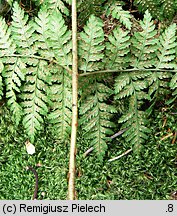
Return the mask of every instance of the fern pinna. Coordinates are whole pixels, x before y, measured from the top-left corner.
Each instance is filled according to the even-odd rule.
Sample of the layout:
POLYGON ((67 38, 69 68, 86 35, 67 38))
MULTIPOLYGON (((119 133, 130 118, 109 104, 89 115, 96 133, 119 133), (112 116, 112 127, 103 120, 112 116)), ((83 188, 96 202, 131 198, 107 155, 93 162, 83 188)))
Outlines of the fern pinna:
MULTIPOLYGON (((95 147, 97 153, 100 158, 102 158, 104 154, 107 147, 108 135, 112 134, 111 128, 115 125, 110 121, 112 115, 115 111, 115 108, 110 105, 106 104, 106 98, 112 93, 110 88, 105 85, 103 81, 103 76, 94 76, 90 78, 82 78, 85 80, 82 80, 83 84, 82 89, 83 91, 81 96, 80 117, 81 130, 83 131, 85 141, 90 141, 90 144, 95 147)), ((103 54, 102 52, 104 48, 103 41, 104 43, 103 24, 102 20, 92 15, 89 19, 86 26, 84 27, 84 31, 80 33, 79 53, 80 61, 79 68, 81 72, 85 73, 89 71, 100 70, 104 65, 100 63, 103 58, 103 54)))

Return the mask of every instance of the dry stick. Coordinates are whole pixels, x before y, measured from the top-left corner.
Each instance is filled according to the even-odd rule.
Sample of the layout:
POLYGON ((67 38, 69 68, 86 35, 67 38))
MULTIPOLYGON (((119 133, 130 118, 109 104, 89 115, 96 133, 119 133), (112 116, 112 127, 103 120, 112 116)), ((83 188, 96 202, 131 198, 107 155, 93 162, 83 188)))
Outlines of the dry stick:
POLYGON ((173 70, 161 69, 155 69, 157 68, 152 69, 138 68, 134 68, 130 69, 124 69, 118 70, 120 69, 110 70, 103 70, 92 72, 86 72, 78 75, 82 77, 83 76, 87 76, 95 74, 106 73, 114 73, 125 72, 129 72, 144 71, 149 72, 153 71, 158 72, 169 72, 176 73, 177 71, 177 70, 173 70))
POLYGON ((31 170, 35 176, 35 188, 33 196, 33 200, 37 199, 38 187, 38 176, 37 172, 33 167, 29 166, 28 165, 27 170, 31 170))
POLYGON ((118 156, 108 160, 110 162, 118 159, 131 152, 133 150, 131 149, 128 150, 122 154, 118 156))
POLYGON ((173 136, 173 133, 169 133, 171 134, 168 134, 160 139, 161 141, 166 139, 171 136, 173 136))
POLYGON ((68 199, 70 200, 74 200, 75 198, 75 164, 76 144, 77 131, 78 119, 78 63, 77 44, 77 15, 76 4, 76 0, 72 0, 72 53, 73 57, 72 68, 72 129, 71 134, 70 153, 69 170, 69 174, 68 193, 68 199))
MULTIPOLYGON (((115 134, 110 137, 112 139, 113 139, 119 136, 127 130, 129 128, 124 128, 126 129, 123 129, 119 131, 115 134)), ((92 150, 93 152, 94 148, 94 147, 89 148, 84 154, 83 154, 85 158, 92 150)))
POLYGON ((174 137, 172 141, 172 144, 174 144, 177 136, 177 130, 174 134, 174 137))

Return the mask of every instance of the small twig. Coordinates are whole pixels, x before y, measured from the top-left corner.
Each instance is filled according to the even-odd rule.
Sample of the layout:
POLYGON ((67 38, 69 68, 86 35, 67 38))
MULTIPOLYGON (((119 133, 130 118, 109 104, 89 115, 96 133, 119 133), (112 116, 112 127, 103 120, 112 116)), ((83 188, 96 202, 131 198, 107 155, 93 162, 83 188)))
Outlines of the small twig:
POLYGON ((124 128, 126 129, 123 129, 119 131, 115 134, 110 137, 112 139, 117 138, 115 137, 119 136, 125 132, 128 128, 124 128))
POLYGON ((36 200, 37 199, 38 187, 38 173, 37 172, 33 167, 29 166, 27 167, 26 168, 26 169, 32 171, 35 177, 35 188, 33 196, 33 200, 36 200))
POLYGON ((110 162, 114 161, 124 156, 125 155, 126 155, 132 151, 132 149, 130 149, 128 150, 122 154, 118 156, 108 160, 110 162))
POLYGON ((161 141, 166 139, 171 136, 173 136, 173 133, 169 133, 171 134, 168 134, 160 139, 161 141))
POLYGON ((92 147, 88 149, 83 155, 85 157, 92 151, 94 150, 94 147, 92 147))
POLYGON ((158 72, 166 72, 164 73, 169 72, 176 73, 177 71, 177 70, 172 70, 162 69, 158 69, 154 68, 152 69, 148 68, 150 69, 140 68, 134 68, 130 69, 123 69, 117 70, 119 69, 111 70, 103 70, 92 72, 86 72, 78 75, 80 76, 80 77, 92 75, 96 74, 105 73, 113 73, 128 72, 142 71, 151 72, 153 71, 158 72))
POLYGON ((177 134, 177 130, 174 134, 174 137, 172 141, 172 144, 174 144, 176 140, 177 134))
MULTIPOLYGON (((128 128, 124 128, 126 129, 123 129, 119 131, 115 134, 110 137, 112 139, 113 139, 119 136, 125 132, 128 128)), ((88 149, 83 155, 85 157, 91 152, 94 150, 94 147, 92 147, 88 149)))
POLYGON ((68 200, 72 200, 76 199, 75 182, 75 177, 76 163, 75 159, 76 155, 77 130, 78 124, 78 59, 77 40, 77 11, 76 0, 72 0, 72 58, 73 62, 72 67, 72 123, 71 138, 70 147, 69 166, 69 172, 68 191, 68 200))

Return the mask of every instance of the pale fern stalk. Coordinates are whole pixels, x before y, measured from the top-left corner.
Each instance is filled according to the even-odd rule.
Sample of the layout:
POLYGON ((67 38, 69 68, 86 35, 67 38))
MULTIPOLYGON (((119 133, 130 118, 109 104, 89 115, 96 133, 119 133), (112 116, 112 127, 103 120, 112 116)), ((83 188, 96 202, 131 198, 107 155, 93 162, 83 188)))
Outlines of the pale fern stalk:
POLYGON ((72 0, 72 45, 73 43, 72 50, 73 59, 72 68, 72 128, 71 137, 70 152, 69 171, 69 176, 68 195, 68 199, 70 200, 74 200, 75 198, 75 164, 76 144, 77 135, 78 115, 78 104, 77 106, 78 100, 78 63, 77 44, 77 17, 76 4, 76 0, 72 0))

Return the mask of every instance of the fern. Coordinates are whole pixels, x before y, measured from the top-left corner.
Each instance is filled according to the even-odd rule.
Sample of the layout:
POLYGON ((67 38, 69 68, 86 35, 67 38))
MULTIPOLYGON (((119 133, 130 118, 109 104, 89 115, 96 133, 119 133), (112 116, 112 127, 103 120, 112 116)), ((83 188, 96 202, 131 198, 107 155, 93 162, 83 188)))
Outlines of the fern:
POLYGON ((104 2, 105 4, 106 0, 95 0, 91 2, 89 1, 91 0, 79 0, 78 3, 77 8, 78 6, 78 11, 79 15, 78 16, 79 22, 80 24, 84 24, 89 18, 92 15, 98 16, 101 15, 104 10, 104 2))
POLYGON ((67 28, 65 24, 65 22, 60 12, 55 12, 54 12, 52 17, 51 15, 50 26, 50 39, 51 37, 50 46, 51 46, 58 64, 64 66, 69 67, 67 66, 71 65, 72 60, 71 51, 72 46, 71 39, 71 31, 67 30, 67 28))
POLYGON ((174 16, 177 9, 176 0, 135 0, 135 4, 138 5, 139 10, 144 12, 145 11, 148 9, 150 13, 151 13, 153 17, 158 19, 163 20, 166 18, 170 20, 168 21, 172 20, 173 16, 174 16))
POLYGON ((103 27, 103 23, 101 19, 97 18, 96 17, 92 15, 89 19, 86 26, 84 28, 84 32, 81 32, 80 35, 81 40, 79 42, 79 48, 80 46, 79 52, 80 60, 79 65, 79 69, 83 71, 84 73, 87 71, 92 71, 96 70, 101 69, 102 65, 100 61, 99 60, 103 59, 104 53, 103 55, 102 51, 104 48, 104 46, 102 44, 104 40, 104 35, 102 27, 103 27))
MULTIPOLYGON (((81 117, 80 120, 81 129, 83 132, 84 140, 87 141, 89 140, 91 145, 94 146, 98 156, 100 159, 103 157, 107 147, 107 141, 109 140, 108 136, 113 132, 110 128, 114 126, 114 125, 110 120, 115 110, 112 106, 106 104, 106 98, 112 93, 111 89, 106 86, 102 78, 98 76, 99 77, 93 77, 89 79, 85 78, 83 80, 83 84, 81 87, 81 91, 83 91, 80 109, 80 113, 81 117)), ((84 31, 80 33, 81 40, 79 44, 79 55, 81 60, 80 62, 79 69, 85 73, 87 71, 91 71, 101 69, 100 61, 101 61, 103 57, 102 50, 105 48, 102 44, 104 40, 104 34, 102 28, 103 24, 101 20, 92 15, 84 28, 84 31)))
MULTIPOLYGON (((148 86, 147 77, 152 74, 149 72, 134 72, 130 73, 124 73, 118 76, 115 81, 115 95, 116 93, 115 100, 121 99, 126 97, 130 97, 129 102, 129 108, 128 112, 119 119, 119 123, 123 123, 123 127, 128 129, 124 134, 128 142, 137 149, 141 146, 148 137, 147 135, 150 131, 147 126, 148 121, 146 119, 146 114, 141 110, 142 100, 145 99, 150 99, 146 91, 148 86)), ((157 40, 154 38, 156 34, 155 27, 151 18, 150 14, 146 11, 143 21, 140 23, 142 28, 142 32, 135 32, 133 37, 131 41, 132 45, 131 46, 132 58, 131 65, 135 68, 148 68, 154 65, 155 52, 157 47, 157 40)))
POLYGON ((113 30, 112 34, 108 36, 109 43, 108 41, 106 44, 106 55, 105 62, 106 60, 105 67, 108 69, 119 69, 126 68, 128 60, 127 55, 129 52, 130 40, 129 42, 130 36, 128 36, 128 34, 130 32, 126 31, 126 32, 122 30, 123 29, 117 27, 117 28, 113 30))
POLYGON ((2 99, 3 93, 3 86, 1 74, 4 68, 4 66, 0 60, 0 101, 2 99))
POLYGON ((24 115, 23 124, 30 139, 33 144, 34 142, 35 134, 36 134, 38 130, 40 130, 44 121, 42 117, 42 116, 46 116, 48 112, 48 108, 46 104, 48 103, 48 99, 46 95, 46 89, 45 84, 47 75, 47 63, 44 61, 36 61, 36 64, 33 63, 32 67, 30 67, 28 71, 26 80, 26 84, 23 90, 24 94, 23 93, 23 98, 24 102, 23 103, 24 111, 24 115))
POLYGON ((83 97, 81 102, 80 113, 81 116, 80 121, 81 129, 83 133, 84 141, 87 142, 89 141, 90 145, 95 147, 95 150, 97 154, 98 158, 102 160, 106 150, 107 150, 107 142, 111 140, 110 139, 109 136, 114 132, 110 129, 114 127, 115 127, 114 123, 110 121, 116 111, 114 107, 110 105, 106 104, 106 101, 107 97, 113 93, 111 89, 106 86, 103 82, 102 77, 100 80, 100 77, 95 77, 90 80, 83 79, 84 85, 87 89, 87 94, 89 91, 89 94, 81 96, 83 97))
POLYGON ((51 107, 51 110, 49 116, 48 114, 48 119, 51 124, 53 124, 54 128, 54 135, 57 135, 57 139, 61 142, 67 143, 70 135, 71 127, 71 118, 72 112, 71 114, 72 105, 71 103, 72 99, 71 82, 71 78, 66 70, 61 68, 57 68, 59 69, 52 70, 52 85, 50 88, 50 93, 51 91, 50 97, 53 103, 51 107))
POLYGON ((49 13, 46 8, 47 7, 42 7, 38 14, 38 17, 35 18, 35 22, 34 27, 38 34, 35 34, 34 37, 36 37, 35 40, 35 46, 36 46, 41 57, 51 60, 53 59, 54 55, 52 48, 51 50, 50 42, 50 38, 51 36, 49 30, 50 32, 50 22, 49 13))
POLYGON ((33 55, 36 51, 33 45, 34 43, 35 38, 33 38, 33 34, 35 30, 33 25, 31 21, 28 25, 28 15, 25 15, 23 10, 19 7, 18 3, 15 2, 13 6, 12 24, 11 26, 12 36, 17 46, 17 52, 22 55, 33 55))
MULTIPOLYGON (((118 120, 121 127, 129 129, 123 135, 128 143, 137 150, 148 138, 148 133, 150 133, 148 116, 153 111, 153 107, 160 94, 165 95, 167 91, 172 92, 171 103, 177 98, 177 75, 170 72, 176 69, 176 25, 172 24, 163 32, 158 34, 150 13, 146 11, 143 20, 139 22, 141 27, 135 32, 132 31, 132 21, 130 13, 122 9, 122 1, 92 1, 94 2, 80 0, 78 6, 80 20, 78 38, 78 53, 79 61, 78 66, 80 76, 79 85, 80 100, 79 107, 79 128, 84 142, 89 142, 95 149, 99 158, 103 159, 109 141, 115 125, 112 121, 117 111, 112 104, 118 103, 122 105, 129 103, 128 108, 118 120), (108 34, 104 33, 106 23, 103 14, 113 18, 117 26, 108 34), (120 73, 110 76, 102 71, 109 72, 116 71, 120 73), (85 12, 89 18, 85 26, 81 27, 86 19, 85 12), (144 103, 152 103, 148 109, 144 103), (101 16, 102 20, 94 15, 101 16)), ((66 143, 69 139, 71 127, 72 104, 71 77, 72 53, 71 32, 67 27, 64 18, 70 14, 70 0, 50 0, 37 2, 40 9, 37 17, 28 17, 14 0, 12 20, 9 27, 1 17, 0 20, 0 76, 0 99, 4 92, 14 120, 18 125, 21 120, 30 141, 34 143, 36 135, 46 124, 50 123, 50 128, 61 143, 66 143)), ((156 5, 160 6, 157 1, 149 1, 144 4, 156 5)), ((162 0, 162 6, 167 9, 166 0, 162 0)))
POLYGON ((5 21, 1 18, 0 22, 1 30, 1 50, 0 54, 1 58, 1 68, 5 67, 4 68, 3 73, 3 77, 5 78, 6 90, 6 96, 8 100, 8 105, 10 108, 13 114, 13 118, 17 125, 18 125, 22 115, 22 111, 21 106, 17 103, 17 99, 16 95, 17 91, 19 94, 20 92, 21 81, 24 80, 25 64, 19 59, 9 58, 6 56, 11 55, 15 52, 15 46, 13 42, 12 38, 10 38, 11 31, 7 28, 5 21), (3 63, 8 65, 3 66, 3 63))
MULTIPOLYGON (((175 54, 176 50, 175 49, 177 44, 176 41, 176 35, 175 37, 176 29, 176 25, 174 24, 170 26, 165 30, 165 31, 160 37, 158 42, 158 46, 157 59, 155 63, 156 67, 156 69, 163 69, 161 68, 168 69, 175 69, 176 67, 175 58, 175 54)), ((164 91, 167 87, 168 89, 168 82, 163 81, 163 79, 171 78, 171 74, 166 72, 167 73, 161 72, 153 72, 149 78, 148 81, 150 85, 149 91, 149 95, 153 95, 154 93, 154 97, 152 98, 157 98, 157 94, 164 94, 164 91)))
POLYGON ((173 101, 177 98, 177 73, 175 73, 171 80, 170 84, 170 88, 173 90, 175 91, 171 94, 174 96, 173 101))
POLYGON ((107 9, 107 16, 112 15, 112 17, 119 20, 120 22, 121 23, 128 29, 130 30, 132 25, 131 18, 131 16, 129 12, 122 9, 122 6, 120 6, 120 3, 116 1, 115 3, 113 0, 113 4, 110 5, 107 9))
POLYGON ((3 50, 1 50, 1 55, 6 55, 6 57, 2 58, 1 65, 6 83, 8 103, 15 119, 16 123, 19 123, 22 115, 24 115, 23 122, 24 127, 32 143, 34 142, 35 136, 38 130, 42 129, 42 125, 44 124, 44 118, 48 113, 48 106, 52 106, 51 111, 47 118, 58 127, 61 134, 62 141, 68 137, 71 120, 71 79, 66 69, 69 69, 69 65, 71 64, 71 32, 67 30, 64 21, 60 12, 55 10, 51 16, 49 16, 50 8, 46 8, 44 4, 35 20, 30 22, 28 17, 15 1, 13 9, 12 23, 8 32, 4 20, 2 25, 3 31, 2 29, 3 38, 0 43, 4 44, 4 39, 7 47, 3 50), (21 105, 17 99, 17 93, 20 94, 21 105), (53 86, 59 90, 54 92, 53 86), (24 85, 22 87, 22 81, 25 81, 24 85), (51 99, 54 103, 51 105, 51 99), (64 96, 69 94, 70 91, 70 96, 64 96), (57 64, 53 62, 54 60, 57 64), (52 85, 50 90, 51 83, 52 85))
POLYGON ((48 116, 50 123, 54 124, 55 130, 55 134, 61 134, 58 138, 60 141, 64 142, 68 141, 71 124, 71 110, 72 104, 71 77, 69 73, 64 68, 68 68, 71 64, 71 31, 68 31, 63 18, 61 14, 56 12, 51 17, 49 28, 50 28, 49 32, 50 36, 50 42, 49 44, 57 61, 59 65, 54 65, 55 67, 51 71, 52 76, 51 79, 52 85, 50 89, 51 93, 50 96, 53 103, 50 114, 48 116))
POLYGON ((64 20, 62 17, 61 13, 56 11, 50 16, 48 11, 45 6, 39 13, 38 18, 36 18, 36 29, 39 34, 37 36, 38 40, 35 45, 39 48, 38 54, 39 52, 42 57, 50 59, 51 63, 48 68, 50 76, 50 83, 48 95, 52 102, 50 110, 48 117, 49 122, 54 126, 55 130, 55 134, 60 135, 58 139, 62 142, 68 140, 69 133, 71 124, 71 103, 72 99, 71 90, 71 78, 67 71, 63 67, 69 68, 71 61, 71 32, 67 30, 64 20), (53 57, 56 59, 57 64, 52 62, 53 57))
MULTIPOLYGON (((67 16, 69 16, 69 14, 70 14, 68 9, 66 5, 64 4, 62 0, 49 0, 45 2, 44 2, 47 6, 49 11, 49 9, 53 10, 57 10, 57 9, 61 12, 67 16)), ((71 1, 69 0, 64 1, 71 4, 71 1)))

